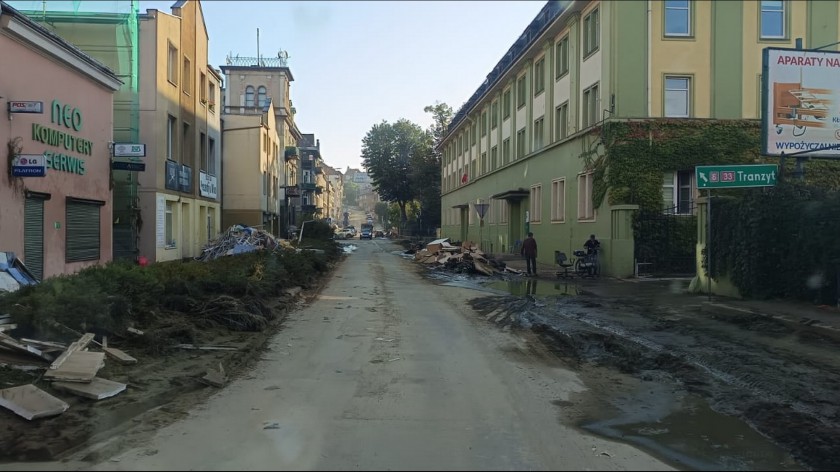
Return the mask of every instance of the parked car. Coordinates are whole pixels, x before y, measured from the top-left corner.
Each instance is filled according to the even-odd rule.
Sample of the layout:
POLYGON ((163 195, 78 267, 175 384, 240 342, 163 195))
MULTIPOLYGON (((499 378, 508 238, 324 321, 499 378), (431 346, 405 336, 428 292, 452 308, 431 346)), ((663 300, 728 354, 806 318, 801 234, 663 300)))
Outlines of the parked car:
POLYGON ((335 232, 335 239, 349 239, 353 237, 353 232, 345 228, 335 232))
POLYGON ((374 230, 374 237, 377 238, 383 238, 384 236, 384 232, 380 230, 376 230, 375 232, 374 230))

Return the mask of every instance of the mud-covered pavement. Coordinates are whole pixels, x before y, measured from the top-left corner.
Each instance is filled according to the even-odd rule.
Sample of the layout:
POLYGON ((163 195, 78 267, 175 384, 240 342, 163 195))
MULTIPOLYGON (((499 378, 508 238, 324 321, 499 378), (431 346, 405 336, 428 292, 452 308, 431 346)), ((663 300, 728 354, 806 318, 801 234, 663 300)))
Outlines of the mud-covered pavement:
MULTIPOLYGON (((595 280, 583 285, 563 281, 529 280, 509 282, 498 281, 482 286, 503 295, 479 296, 470 303, 482 317, 504 329, 523 328, 538 333, 541 340, 568 365, 575 367, 590 390, 562 406, 562 419, 586 430, 636 445, 682 468, 713 470, 819 469, 836 471, 840 466, 837 448, 840 443, 840 355, 840 344, 803 325, 802 330, 768 317, 719 313, 702 306, 703 297, 684 296, 682 284, 630 284, 616 295, 605 295, 595 280)), ((478 283, 475 279, 435 274, 436 278, 448 284, 467 286, 478 283)))

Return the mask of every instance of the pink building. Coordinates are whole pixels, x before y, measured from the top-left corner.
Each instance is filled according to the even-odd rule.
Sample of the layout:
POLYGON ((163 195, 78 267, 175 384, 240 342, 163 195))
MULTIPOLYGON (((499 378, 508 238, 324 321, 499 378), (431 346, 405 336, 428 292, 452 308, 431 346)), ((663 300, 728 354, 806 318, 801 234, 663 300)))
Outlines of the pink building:
POLYGON ((110 160, 113 124, 113 94, 122 84, 113 72, 75 47, 0 1, 0 112, 3 116, 0 134, 0 251, 13 251, 39 279, 75 272, 82 268, 110 261, 112 257, 112 205, 110 160), (33 161, 45 163, 45 176, 38 176, 38 167, 23 167, 33 161))

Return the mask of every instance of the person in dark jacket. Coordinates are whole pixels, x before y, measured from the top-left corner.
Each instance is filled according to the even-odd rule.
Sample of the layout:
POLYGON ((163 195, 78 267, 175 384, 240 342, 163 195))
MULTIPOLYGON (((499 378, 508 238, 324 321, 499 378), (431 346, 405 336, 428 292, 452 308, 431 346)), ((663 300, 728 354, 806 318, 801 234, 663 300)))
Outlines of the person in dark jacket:
POLYGON ((525 257, 527 270, 526 275, 537 275, 536 259, 537 255, 537 243, 533 237, 533 233, 529 232, 526 239, 523 242, 521 249, 521 255, 525 257))

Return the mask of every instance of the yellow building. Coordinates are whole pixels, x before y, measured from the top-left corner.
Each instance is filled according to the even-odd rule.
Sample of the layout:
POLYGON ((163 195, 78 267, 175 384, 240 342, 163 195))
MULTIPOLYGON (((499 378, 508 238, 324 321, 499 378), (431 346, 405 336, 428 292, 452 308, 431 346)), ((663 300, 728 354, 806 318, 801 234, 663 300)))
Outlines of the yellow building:
POLYGON ((140 41, 140 141, 146 144, 146 171, 139 173, 139 200, 143 224, 140 230, 140 255, 156 262, 198 256, 203 245, 219 231, 220 202, 218 193, 221 144, 219 138, 220 112, 214 105, 218 103, 221 86, 219 74, 208 65, 208 36, 200 2, 196 0, 184 0, 174 3, 171 14, 151 9, 139 17, 140 41))
POLYGON ((281 185, 283 177, 284 161, 273 102, 269 100, 266 106, 244 106, 229 108, 224 118, 223 141, 223 153, 225 157, 223 177, 225 184, 223 198, 222 222, 224 227, 240 224, 262 228, 278 236, 282 228, 280 214, 282 200, 281 185))

